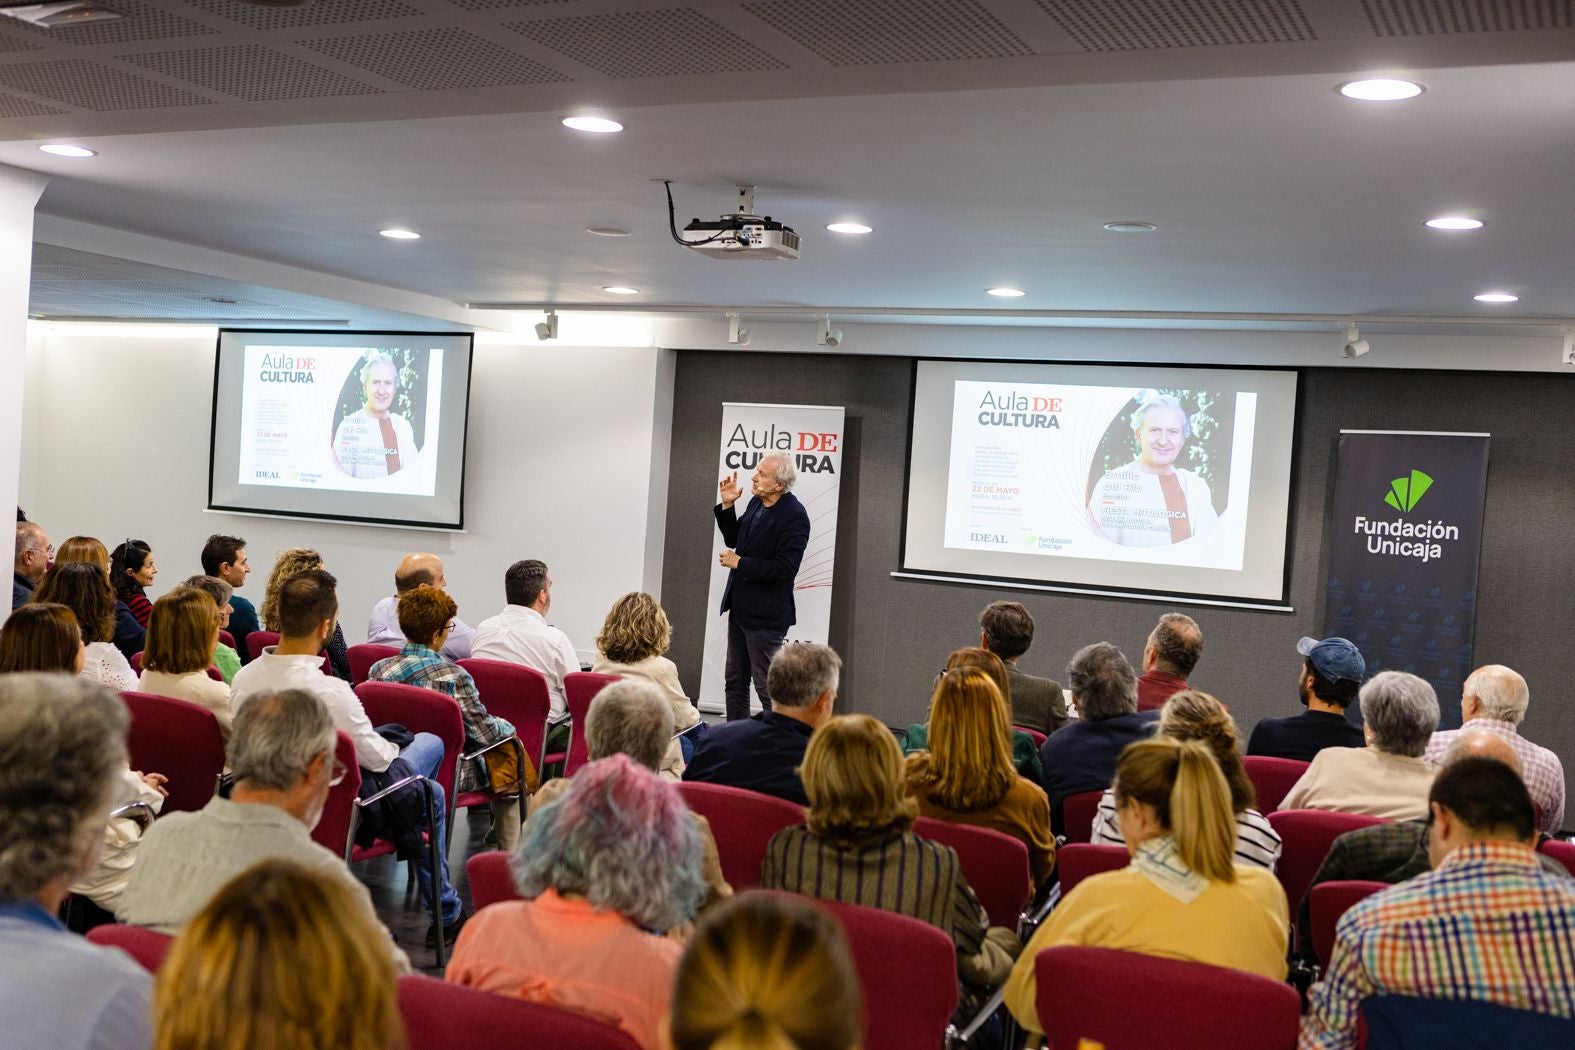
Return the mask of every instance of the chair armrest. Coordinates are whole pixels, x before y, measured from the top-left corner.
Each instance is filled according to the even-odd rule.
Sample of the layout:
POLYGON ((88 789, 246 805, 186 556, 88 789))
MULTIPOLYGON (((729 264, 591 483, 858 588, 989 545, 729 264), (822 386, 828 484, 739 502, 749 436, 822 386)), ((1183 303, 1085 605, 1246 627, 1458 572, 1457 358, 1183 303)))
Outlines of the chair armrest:
POLYGON ((121 818, 133 819, 143 831, 154 821, 156 814, 151 805, 145 801, 136 800, 118 807, 111 811, 109 815, 110 820, 121 818))
POLYGON ((404 778, 364 799, 358 798, 353 803, 358 808, 364 808, 373 803, 380 801, 391 794, 413 783, 421 782, 430 808, 432 795, 432 782, 418 773, 404 778))
POLYGON ((468 761, 476 759, 500 747, 511 744, 520 747, 517 735, 512 735, 482 747, 471 753, 462 753, 461 758, 468 761))

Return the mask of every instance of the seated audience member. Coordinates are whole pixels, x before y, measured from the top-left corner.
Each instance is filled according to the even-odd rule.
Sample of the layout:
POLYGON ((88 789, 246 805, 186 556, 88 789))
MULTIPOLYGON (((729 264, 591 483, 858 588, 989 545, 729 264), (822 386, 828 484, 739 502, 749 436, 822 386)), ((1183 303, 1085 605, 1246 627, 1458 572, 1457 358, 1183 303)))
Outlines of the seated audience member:
POLYGON ((1110 787, 1118 756, 1129 743, 1147 738, 1154 733, 1158 712, 1137 712, 1136 674, 1120 650, 1106 641, 1084 647, 1074 654, 1067 668, 1069 692, 1081 717, 1050 736, 1040 750, 1045 786, 1051 802, 1053 821, 1059 829, 1061 805, 1066 796, 1110 787))
POLYGON ((1054 866, 1055 847, 1050 831, 1049 800, 1040 786, 1016 774, 1009 747, 1009 715, 1005 699, 989 676, 979 668, 962 668, 944 673, 932 697, 929 720, 929 750, 909 754, 906 765, 906 790, 917 802, 920 816, 993 829, 1017 838, 1027 846, 1032 877, 1036 885, 1048 879, 1054 866))
POLYGON ((523 664, 543 674, 547 679, 551 706, 545 750, 551 752, 565 750, 569 737, 569 715, 563 681, 564 676, 579 670, 579 660, 566 633, 545 621, 551 602, 552 581, 546 564, 538 560, 521 560, 512 564, 505 573, 506 606, 500 614, 486 619, 477 627, 471 650, 474 657, 523 664))
POLYGON ((33 601, 13 611, 0 629, 0 673, 39 671, 80 675, 84 664, 84 648, 75 618, 70 609, 63 605, 33 601))
POLYGON ((252 695, 237 713, 226 755, 235 780, 229 799, 215 795, 200 811, 172 813, 160 818, 143 837, 137 862, 116 914, 121 921, 175 934, 212 899, 226 882, 261 860, 286 859, 331 878, 345 886, 362 920, 379 932, 377 943, 391 946, 391 937, 376 918, 367 888, 352 875, 342 859, 312 840, 311 832, 321 817, 330 787, 345 775, 334 756, 336 727, 322 701, 306 691, 289 689, 252 695))
MULTIPOLYGON (((416 586, 399 595, 398 614, 406 643, 398 655, 380 660, 370 667, 369 680, 413 685, 434 690, 455 699, 463 716, 466 754, 499 744, 480 758, 458 762, 455 790, 461 793, 495 790, 500 794, 519 794, 534 777, 534 768, 521 769, 522 749, 506 742, 515 736, 515 727, 506 720, 489 713, 469 672, 440 655, 458 609, 453 599, 440 589, 416 586)), ((511 851, 517 843, 521 819, 519 797, 497 799, 489 803, 498 847, 511 851)))
POLYGON ((1117 821, 1132 859, 1127 868, 1088 877, 1065 897, 1029 941, 1006 985, 1005 1003, 1019 1023, 1032 1032, 1042 1031, 1036 1007, 1035 956, 1048 948, 1065 945, 1110 948, 1239 969, 1279 981, 1285 979, 1288 917, 1285 894, 1277 878, 1264 867, 1234 864, 1236 825, 1229 786, 1207 745, 1164 737, 1132 744, 1122 752, 1115 774, 1117 821))
POLYGON ((1575 1015, 1575 964, 1571 960, 1570 937, 1575 925, 1575 881, 1547 873, 1535 855, 1536 828, 1531 798, 1519 776, 1502 761, 1467 756, 1440 770, 1429 791, 1429 853, 1434 869, 1361 901, 1340 918, 1331 963, 1322 981, 1312 987, 1299 1045, 1310 1050, 1341 1050, 1357 1046, 1358 1005, 1369 996, 1392 995, 1481 1002, 1564 1017, 1575 1015))
POLYGON ((177 938, 159 976, 153 1010, 156 1050, 244 1047, 254 1050, 386 1050, 405 1046, 403 1024, 396 1001, 396 970, 380 944, 382 932, 344 879, 282 857, 257 863, 223 884, 177 938))
POLYGON ((1299 698, 1306 711, 1296 716, 1261 719, 1250 736, 1247 751, 1249 755, 1284 758, 1310 762, 1323 749, 1333 747, 1363 747, 1365 742, 1362 726, 1347 719, 1346 710, 1356 700, 1366 670, 1364 658, 1354 644, 1343 638, 1333 637, 1320 640, 1304 637, 1298 642, 1297 650, 1304 660, 1298 683, 1299 698))
POLYGON ((807 902, 767 893, 748 893, 701 920, 679 964, 666 1034, 670 1050, 810 1048, 817 1050, 856 1050, 862 1043, 860 986, 842 930, 831 914, 807 902))
MULTIPOLYGON (((235 640, 237 655, 243 664, 251 658, 245 647, 248 634, 262 629, 255 606, 247 599, 233 592, 244 586, 251 569, 246 550, 246 541, 239 537, 214 534, 207 539, 199 557, 205 575, 222 580, 233 589, 228 601, 232 608, 227 628, 235 640)), ((226 681, 231 680, 231 675, 226 672, 226 681)))
MULTIPOLYGON (((419 588, 432 588, 445 592, 447 584, 443 561, 434 554, 413 553, 405 556, 396 569, 394 578, 396 593, 378 600, 369 617, 366 638, 368 644, 402 646, 407 638, 399 619, 399 603, 402 595, 419 588)), ((450 662, 471 657, 475 631, 455 615, 447 638, 440 649, 442 656, 450 662)))
MULTIPOLYGON (((666 613, 653 597, 643 592, 632 592, 621 597, 614 603, 595 642, 599 656, 592 668, 594 672, 648 680, 661 689, 672 707, 675 733, 689 730, 701 721, 699 712, 683 691, 675 665, 665 655, 671 639, 671 627, 666 613)), ((684 758, 679 740, 674 740, 661 769, 676 777, 682 773, 684 758)))
POLYGON ((126 605, 139 624, 146 629, 152 612, 152 603, 145 591, 151 586, 157 573, 152 550, 143 540, 128 539, 113 550, 110 561, 110 581, 118 596, 126 605))
MULTIPOLYGON (((595 696, 588 710, 585 730, 589 760, 594 761, 616 754, 625 754, 641 766, 658 772, 673 732, 670 703, 657 685, 638 679, 628 679, 608 685, 595 696)), ((706 885, 706 897, 701 906, 702 910, 731 897, 733 893, 722 872, 718 850, 707 819, 700 814, 691 812, 702 847, 702 872, 706 885)), ((533 814, 568 791, 572 780, 560 777, 545 782, 529 799, 529 812, 533 814)))
POLYGON ((1191 617, 1178 613, 1167 613, 1162 616, 1146 640, 1142 658, 1143 672, 1137 680, 1138 711, 1158 710, 1175 693, 1189 688, 1187 679, 1200 658, 1203 646, 1201 628, 1191 617))
POLYGON ((684 773, 684 780, 720 784, 762 792, 805 806, 809 801, 798 771, 812 733, 830 718, 839 684, 841 660, 829 646, 812 643, 792 643, 779 648, 768 667, 768 686, 773 706, 747 719, 717 725, 698 741, 684 773))
POLYGON ((1322 809, 1399 820, 1424 818, 1428 810, 1427 798, 1434 771, 1421 758, 1439 719, 1439 706, 1432 686, 1419 677, 1405 672, 1384 671, 1373 677, 1360 689, 1359 700, 1364 717, 1366 748, 1331 747, 1320 751, 1281 803, 1280 809, 1322 809))
MULTIPOLYGON (((1251 864, 1274 871, 1282 848, 1281 838, 1266 818, 1254 808, 1255 790, 1241 759, 1238 738, 1234 721, 1221 703, 1209 694, 1186 689, 1172 696, 1161 709, 1157 735, 1176 740, 1196 740, 1208 746, 1217 761, 1229 787, 1237 834, 1234 858, 1237 864, 1251 864)), ((1091 843, 1098 845, 1124 845, 1125 841, 1120 830, 1113 788, 1101 798, 1092 829, 1091 843)))
POLYGON ((105 574, 94 565, 86 563, 56 563, 43 578, 35 594, 35 602, 63 604, 73 612, 84 646, 83 678, 119 690, 136 690, 137 676, 124 655, 112 642, 116 621, 115 609, 116 601, 105 574))
POLYGON ((691 921, 705 889, 700 878, 700 849, 693 822, 676 788, 621 753, 588 764, 575 775, 567 793, 532 817, 512 861, 517 889, 525 899, 494 904, 477 913, 460 936, 445 976, 449 981, 576 1011, 621 1028, 646 1050, 659 1047, 658 1030, 669 1004, 681 947, 680 940, 662 935, 691 921))
POLYGON ((94 1050, 144 1050, 151 1045, 152 977, 121 951, 98 947, 69 932, 55 919, 71 884, 91 867, 108 814, 116 803, 126 765, 127 711, 109 688, 56 674, 0 675, 0 1003, 0 1042, 19 1048, 90 1048, 94 1050))
MULTIPOLYGON (((985 647, 965 647, 949 654, 944 670, 932 687, 932 694, 947 671, 974 668, 981 670, 988 676, 1001 694, 1009 710, 1013 702, 1012 686, 1006 663, 985 647)), ((1037 744, 1032 736, 1023 730, 1009 727, 1009 738, 1012 760, 1017 774, 1040 783, 1043 778, 1043 769, 1040 763, 1037 744)), ((901 737, 902 750, 906 755, 929 749, 929 727, 927 723, 915 723, 909 725, 901 737)))
MULTIPOLYGON (((267 583, 261 613, 264 631, 283 632, 280 604, 280 590, 287 580, 303 572, 324 569, 323 557, 314 550, 307 548, 290 548, 279 552, 267 583)), ((352 677, 348 657, 348 648, 340 624, 335 622, 332 630, 325 640, 323 648, 327 653, 335 675, 348 683, 352 677)), ((247 653, 247 660, 256 659, 257 653, 247 653)))
POLYGON ((143 692, 179 699, 198 704, 213 712, 224 737, 228 738, 232 721, 230 684, 210 678, 207 672, 218 637, 220 614, 209 593, 195 588, 179 587, 158 599, 150 618, 138 689, 143 692))
POLYGON ((144 647, 145 629, 110 585, 110 561, 109 552, 102 542, 93 537, 73 536, 64 541, 56 551, 55 565, 83 563, 90 564, 99 569, 114 598, 114 612, 115 624, 112 642, 127 660, 144 647))
MULTIPOLYGON (((282 633, 278 646, 266 647, 237 673, 233 688, 233 705, 238 712, 257 693, 300 688, 324 702, 337 730, 345 732, 354 743, 358 763, 367 774, 383 775, 397 757, 423 777, 434 778, 443 756, 443 742, 432 733, 416 733, 403 749, 374 729, 357 695, 345 680, 322 673, 320 653, 327 638, 337 629, 338 603, 335 578, 324 569, 309 569, 285 579, 270 597, 282 633)), ((425 850, 414 858, 417 882, 424 906, 435 917, 441 906, 446 939, 457 934, 461 921, 461 902, 450 881, 446 851, 440 851, 440 871, 433 873, 425 850), (437 881, 436 895, 433 888, 434 873, 437 881)), ((442 786, 434 784, 437 839, 445 841, 446 806, 442 786)), ((428 947, 436 947, 436 923, 428 929, 428 947)))
POLYGON ((34 591, 47 570, 54 552, 43 529, 35 523, 20 522, 16 525, 12 609, 18 608, 32 599, 34 591))
POLYGON ((1012 724, 1048 734, 1063 726, 1069 718, 1061 685, 1053 680, 1024 673, 1017 668, 1017 660, 1029 649, 1034 637, 1035 623, 1027 608, 1019 602, 997 601, 987 606, 979 615, 980 645, 1000 658, 1005 665, 1010 688, 1008 697, 1012 724))
MULTIPOLYGON (((203 591, 213 599, 219 611, 219 631, 225 631, 229 629, 233 615, 233 587, 223 579, 206 575, 188 577, 181 586, 203 591)), ((215 646, 210 663, 219 670, 226 684, 233 682, 234 675, 242 665, 237 649, 226 644, 216 635, 215 646)))
POLYGON ((1436 731, 1428 742, 1424 760, 1435 767, 1459 736, 1468 730, 1492 733, 1504 738, 1517 757, 1522 776, 1539 814, 1539 828, 1553 835, 1562 828, 1565 810, 1565 781, 1561 761, 1553 751, 1526 740, 1517 730, 1529 706, 1529 689, 1523 677, 1512 669, 1501 665, 1486 665, 1474 671, 1464 682, 1461 706, 1463 724, 1461 729, 1436 731))
POLYGON ((1009 929, 989 928, 986 914, 968 883, 953 848, 916 836, 911 830, 918 806, 904 794, 903 758, 889 729, 868 715, 834 717, 814 733, 803 759, 803 782, 810 801, 804 824, 784 828, 771 838, 762 866, 761 887, 883 909, 925 921, 949 935, 957 948, 959 980, 969 989, 990 989, 1001 984, 1021 946, 1009 929))

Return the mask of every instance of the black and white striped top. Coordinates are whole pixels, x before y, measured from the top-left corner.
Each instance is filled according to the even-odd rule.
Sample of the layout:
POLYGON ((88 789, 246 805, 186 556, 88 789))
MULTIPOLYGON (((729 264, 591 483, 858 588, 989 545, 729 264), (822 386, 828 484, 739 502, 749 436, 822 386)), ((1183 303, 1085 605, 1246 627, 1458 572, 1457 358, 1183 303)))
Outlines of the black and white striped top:
MULTIPOLYGON (((1282 849, 1281 839, 1264 815, 1254 809, 1248 809, 1237 814, 1238 835, 1235 855, 1236 863, 1256 865, 1274 872, 1282 849)), ((1091 842, 1097 845, 1126 845, 1116 822, 1116 806, 1112 789, 1107 789, 1101 798, 1093 824, 1091 842)))

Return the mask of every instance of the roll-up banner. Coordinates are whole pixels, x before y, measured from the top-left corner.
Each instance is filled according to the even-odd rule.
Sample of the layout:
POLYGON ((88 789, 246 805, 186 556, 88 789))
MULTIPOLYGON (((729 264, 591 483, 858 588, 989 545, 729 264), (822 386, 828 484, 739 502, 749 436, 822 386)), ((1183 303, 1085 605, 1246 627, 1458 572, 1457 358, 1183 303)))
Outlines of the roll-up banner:
POLYGON ((1485 503, 1489 434, 1475 433, 1341 431, 1327 591, 1325 634, 1347 637, 1363 652, 1369 677, 1381 670, 1408 671, 1430 682, 1438 695, 1444 729, 1460 726, 1461 683, 1473 668, 1474 619, 1485 503))
MULTIPOLYGON (((736 509, 741 513, 749 497, 749 478, 765 455, 778 452, 792 454, 798 472, 793 494, 803 503, 811 522, 810 537, 794 584, 796 624, 788 630, 787 640, 828 643, 844 425, 844 407, 724 403, 717 478, 737 472, 743 495, 736 509)), ((725 547, 720 532, 712 522, 713 551, 699 708, 704 712, 720 713, 725 710, 723 686, 726 656, 728 617, 718 611, 729 570, 719 564, 718 558, 725 547)), ((759 711, 759 700, 751 684, 751 709, 759 711)))

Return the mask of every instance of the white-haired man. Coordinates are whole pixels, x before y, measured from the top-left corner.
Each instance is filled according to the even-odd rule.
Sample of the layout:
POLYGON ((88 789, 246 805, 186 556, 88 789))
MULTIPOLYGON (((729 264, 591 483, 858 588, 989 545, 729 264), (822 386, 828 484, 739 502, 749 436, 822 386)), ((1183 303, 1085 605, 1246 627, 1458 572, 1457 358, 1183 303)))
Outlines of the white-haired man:
POLYGON ((339 423, 334 436, 334 452, 341 469, 353 478, 364 479, 383 478, 413 466, 418 453, 411 425, 405 417, 393 410, 399 387, 399 370, 392 358, 384 353, 370 355, 359 372, 363 396, 362 408, 348 415, 339 423))
POLYGON ((1176 466, 1191 432, 1189 416, 1179 401, 1171 395, 1155 394, 1145 399, 1130 418, 1139 454, 1129 463, 1106 472, 1094 487, 1087 509, 1100 534, 1115 543, 1132 547, 1164 547, 1204 533, 1218 521, 1208 483, 1195 472, 1176 466))

